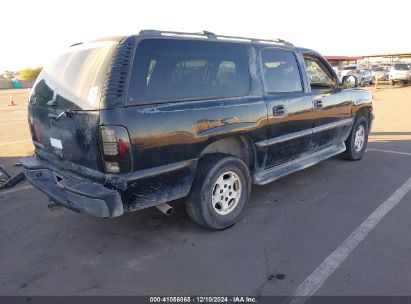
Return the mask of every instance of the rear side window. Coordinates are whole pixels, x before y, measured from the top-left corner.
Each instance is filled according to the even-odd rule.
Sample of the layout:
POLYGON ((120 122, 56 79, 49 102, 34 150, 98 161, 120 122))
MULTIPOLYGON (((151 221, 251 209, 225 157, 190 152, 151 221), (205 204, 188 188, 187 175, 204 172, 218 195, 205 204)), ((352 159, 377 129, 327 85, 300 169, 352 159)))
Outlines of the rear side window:
POLYGON ((157 39, 147 39, 139 43, 136 51, 128 93, 128 103, 142 103, 146 101, 159 101, 226 97, 246 95, 250 88, 250 78, 248 66, 248 59, 245 46, 240 44, 201 41, 157 39))
POLYGON ((294 53, 289 51, 273 50, 264 50, 262 53, 262 59, 264 71, 264 81, 267 93, 275 93, 298 92, 302 91, 302 87, 300 73, 294 53))

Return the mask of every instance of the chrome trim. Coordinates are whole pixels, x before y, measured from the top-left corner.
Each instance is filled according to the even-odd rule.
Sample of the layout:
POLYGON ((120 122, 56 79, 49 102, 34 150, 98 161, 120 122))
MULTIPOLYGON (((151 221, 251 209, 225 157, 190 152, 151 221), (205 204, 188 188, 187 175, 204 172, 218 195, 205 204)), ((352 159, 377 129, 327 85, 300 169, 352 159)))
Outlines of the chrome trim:
POLYGON ((199 137, 205 137, 217 135, 230 133, 230 132, 245 131, 252 128, 257 127, 257 123, 237 123, 233 124, 229 124, 217 127, 213 127, 209 129, 198 132, 197 135, 199 137))
POLYGON ((341 127, 347 125, 351 125, 353 121, 353 118, 348 118, 350 119, 345 119, 335 122, 327 124, 312 128, 313 135, 315 133, 316 133, 332 129, 332 128, 341 127))
POLYGON ((258 142, 256 143, 257 147, 264 147, 283 142, 295 139, 312 134, 312 129, 306 129, 308 130, 304 130, 292 133, 269 139, 270 140, 258 142))
POLYGON ((256 145, 259 148, 267 147, 268 146, 279 143, 295 139, 305 136, 310 135, 328 130, 338 127, 340 127, 352 124, 354 119, 352 118, 347 118, 349 119, 345 119, 335 122, 312 128, 305 130, 300 131, 289 134, 283 135, 278 137, 272 138, 268 140, 257 142, 256 145))

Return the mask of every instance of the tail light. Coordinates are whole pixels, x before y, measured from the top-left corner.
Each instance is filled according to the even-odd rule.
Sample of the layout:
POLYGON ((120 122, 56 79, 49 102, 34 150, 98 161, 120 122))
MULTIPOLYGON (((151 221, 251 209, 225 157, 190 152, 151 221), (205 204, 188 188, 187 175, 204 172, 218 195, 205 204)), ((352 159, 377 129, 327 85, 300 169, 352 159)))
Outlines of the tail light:
POLYGON ((130 142, 129 135, 126 128, 119 126, 100 126, 100 135, 103 158, 105 171, 108 173, 124 173, 132 171, 132 158, 130 142))

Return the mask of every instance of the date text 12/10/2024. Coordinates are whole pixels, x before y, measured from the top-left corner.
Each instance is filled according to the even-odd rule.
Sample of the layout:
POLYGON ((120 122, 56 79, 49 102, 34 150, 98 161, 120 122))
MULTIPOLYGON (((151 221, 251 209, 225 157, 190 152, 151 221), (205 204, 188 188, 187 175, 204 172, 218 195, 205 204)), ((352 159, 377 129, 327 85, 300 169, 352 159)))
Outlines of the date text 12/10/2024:
POLYGON ((229 296, 231 297, 223 296, 193 296, 195 297, 187 296, 155 296, 150 298, 150 303, 256 303, 258 302, 256 297, 240 296, 229 296))

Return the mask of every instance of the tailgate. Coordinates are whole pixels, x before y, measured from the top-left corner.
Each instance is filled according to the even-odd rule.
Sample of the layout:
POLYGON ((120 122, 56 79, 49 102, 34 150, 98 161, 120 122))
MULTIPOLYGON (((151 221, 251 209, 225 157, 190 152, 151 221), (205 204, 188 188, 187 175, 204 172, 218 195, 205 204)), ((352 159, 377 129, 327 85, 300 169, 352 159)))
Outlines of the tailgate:
POLYGON ((101 41, 77 45, 69 48, 43 69, 35 82, 29 102, 29 123, 33 140, 36 147, 61 159, 99 171, 103 171, 103 167, 99 141, 99 115, 101 91, 106 75, 108 63, 115 48, 118 43, 113 41, 101 41))
POLYGON ((53 109, 31 106, 29 106, 29 123, 32 135, 33 142, 37 149, 41 149, 56 156, 60 159, 70 161, 82 166, 99 171, 103 171, 102 160, 99 141, 99 111, 70 112, 67 116, 56 120, 54 117, 67 112, 57 109, 53 109))

